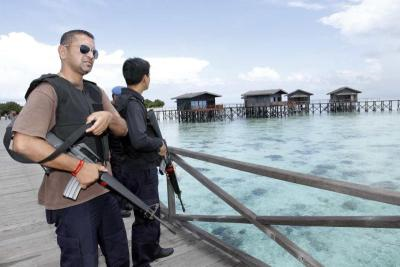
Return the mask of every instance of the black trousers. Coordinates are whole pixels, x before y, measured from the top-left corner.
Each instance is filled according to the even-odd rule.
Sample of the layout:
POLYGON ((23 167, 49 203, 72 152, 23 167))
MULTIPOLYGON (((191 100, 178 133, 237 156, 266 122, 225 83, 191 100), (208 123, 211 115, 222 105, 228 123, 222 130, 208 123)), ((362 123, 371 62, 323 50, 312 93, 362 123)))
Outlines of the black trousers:
MULTIPOLYGON (((113 177, 114 177, 125 186, 127 186, 124 178, 122 175, 122 164, 123 160, 121 159, 114 159, 112 158, 110 162, 111 164, 112 171, 113 177)), ((126 203, 128 203, 128 201, 123 197, 117 193, 113 193, 114 197, 116 198, 118 203, 121 210, 125 208, 126 203)))
MULTIPOLYGON (((142 266, 149 266, 148 264, 153 261, 155 253, 157 253, 159 248, 160 230, 160 224, 158 221, 145 218, 142 211, 138 209, 134 209, 135 221, 132 226, 132 256, 133 266, 137 267, 142 266)), ((155 167, 147 169, 138 169, 129 164, 123 164, 122 171, 122 176, 123 176, 128 188, 145 203, 150 206, 157 204, 159 204, 158 185, 158 177, 157 168, 155 167)), ((156 214, 159 216, 159 209, 156 214)))
POLYGON ((110 193, 106 193, 87 202, 67 208, 56 210, 46 210, 46 215, 49 223, 55 223, 58 244, 61 250, 60 266, 65 267, 98 267, 98 245, 100 245, 102 252, 105 257, 107 266, 118 267, 129 267, 129 251, 127 238, 125 229, 117 202, 110 193))

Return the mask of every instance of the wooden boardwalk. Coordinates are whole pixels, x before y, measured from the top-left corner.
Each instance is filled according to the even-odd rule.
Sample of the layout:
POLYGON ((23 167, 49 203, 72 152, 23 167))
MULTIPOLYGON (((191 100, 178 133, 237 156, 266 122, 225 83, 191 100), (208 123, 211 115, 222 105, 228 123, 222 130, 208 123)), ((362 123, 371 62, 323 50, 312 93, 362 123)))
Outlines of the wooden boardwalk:
MULTIPOLYGON (((11 267, 59 266, 59 249, 56 242, 55 229, 53 225, 48 225, 45 220, 44 208, 37 204, 37 194, 43 172, 39 165, 30 165, 17 163, 10 158, 1 144, 0 149, 0 235, 0 267, 13 266, 11 267)), ((161 245, 167 247, 174 247, 175 252, 172 256, 153 262, 152 266, 245 266, 243 263, 197 237, 186 229, 182 228, 178 230, 177 235, 172 234, 162 227, 161 245)), ((134 219, 133 217, 124 220, 128 236, 130 240, 130 226, 134 219)), ((0 123, 0 136, 3 136, 6 123, 3 119, 0 123)), ((99 261, 99 266, 105 266, 104 258, 100 254, 99 261)))

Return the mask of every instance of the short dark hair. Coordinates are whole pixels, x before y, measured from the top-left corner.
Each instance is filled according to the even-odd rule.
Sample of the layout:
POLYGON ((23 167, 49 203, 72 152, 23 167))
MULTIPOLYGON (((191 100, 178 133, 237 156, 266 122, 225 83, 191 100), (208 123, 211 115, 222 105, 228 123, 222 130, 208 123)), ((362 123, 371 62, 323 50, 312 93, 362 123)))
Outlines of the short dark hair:
POLYGON ((143 59, 139 58, 129 58, 124 62, 122 70, 123 70, 123 75, 125 79, 127 85, 135 85, 139 83, 140 83, 143 78, 144 75, 149 75, 150 66, 149 62, 143 59))
POLYGON ((94 35, 89 32, 84 30, 77 29, 75 30, 71 30, 67 32, 65 32, 62 36, 60 40, 60 45, 69 45, 72 41, 75 36, 80 34, 85 35, 89 37, 94 40, 94 35))

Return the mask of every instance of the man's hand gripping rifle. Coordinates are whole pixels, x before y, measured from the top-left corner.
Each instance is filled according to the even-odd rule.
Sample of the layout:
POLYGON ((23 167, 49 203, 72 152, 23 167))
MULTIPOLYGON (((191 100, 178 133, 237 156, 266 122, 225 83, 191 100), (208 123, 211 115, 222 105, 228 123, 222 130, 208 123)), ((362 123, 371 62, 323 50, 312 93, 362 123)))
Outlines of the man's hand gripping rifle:
MULTIPOLYGON (((163 225, 170 231, 175 234, 173 230, 158 217, 155 214, 159 207, 159 205, 154 206, 150 207, 146 204, 112 176, 106 172, 99 172, 99 184, 105 187, 107 186, 115 191, 127 199, 133 204, 139 208, 143 211, 145 216, 150 219, 154 219, 158 221, 163 225)), ((98 156, 84 143, 74 145, 69 148, 69 154, 77 158, 86 162, 92 163, 101 162, 98 156)), ((64 196, 71 199, 76 200, 77 197, 81 189, 79 182, 76 177, 72 176, 66 187, 64 191, 64 196)), ((50 132, 47 136, 47 141, 56 148, 62 145, 63 141, 56 136, 50 132)))
MULTIPOLYGON (((174 166, 173 165, 171 157, 169 153, 167 145, 164 139, 164 143, 167 148, 167 153, 166 157, 164 157, 160 165, 160 166, 159 170, 161 174, 164 174, 164 172, 171 183, 172 187, 180 202, 182 209, 183 213, 185 210, 181 197, 181 192, 177 179, 174 166)), ((148 113, 148 117, 149 123, 153 129, 157 137, 163 139, 162 136, 156 117, 153 110, 149 110, 148 113)))

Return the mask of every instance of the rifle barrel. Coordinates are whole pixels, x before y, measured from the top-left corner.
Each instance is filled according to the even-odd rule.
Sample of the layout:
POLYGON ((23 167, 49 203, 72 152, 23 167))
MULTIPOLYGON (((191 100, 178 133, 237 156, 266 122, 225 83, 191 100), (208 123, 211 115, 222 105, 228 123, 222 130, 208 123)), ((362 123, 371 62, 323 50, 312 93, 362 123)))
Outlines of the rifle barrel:
MULTIPOLYGON (((108 185, 114 190, 119 193, 124 197, 128 199, 129 201, 143 210, 147 213, 151 214, 151 211, 149 206, 131 192, 117 180, 106 172, 102 172, 100 176, 100 180, 104 182, 108 185)), ((171 233, 176 234, 176 232, 169 226, 161 220, 158 216, 154 215, 153 216, 154 220, 155 219, 168 229, 171 233)))

